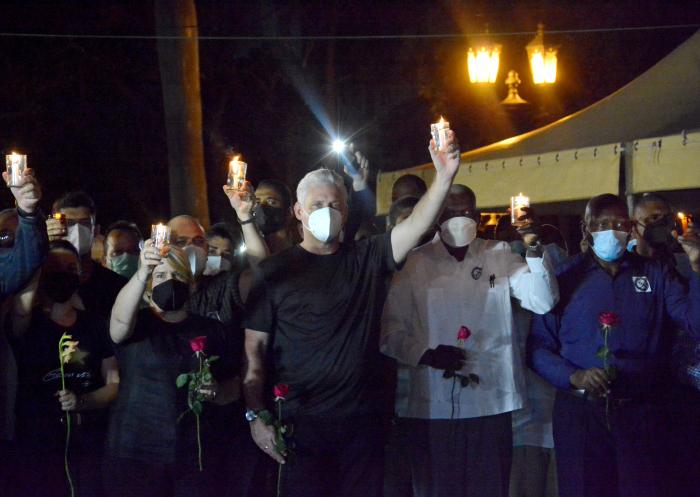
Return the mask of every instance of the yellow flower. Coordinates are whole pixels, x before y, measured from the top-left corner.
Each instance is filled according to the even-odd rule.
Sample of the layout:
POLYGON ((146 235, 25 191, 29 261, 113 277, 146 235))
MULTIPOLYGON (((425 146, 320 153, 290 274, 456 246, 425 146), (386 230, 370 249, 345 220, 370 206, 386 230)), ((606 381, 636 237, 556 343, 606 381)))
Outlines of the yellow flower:
POLYGON ((61 356, 63 364, 68 364, 71 360, 74 353, 78 350, 77 347, 80 341, 64 340, 62 344, 61 356))

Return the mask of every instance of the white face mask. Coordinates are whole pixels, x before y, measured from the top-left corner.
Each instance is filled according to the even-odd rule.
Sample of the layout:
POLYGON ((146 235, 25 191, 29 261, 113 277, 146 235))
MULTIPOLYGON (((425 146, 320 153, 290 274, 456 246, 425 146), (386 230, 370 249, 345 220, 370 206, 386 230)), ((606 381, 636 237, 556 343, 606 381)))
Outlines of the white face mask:
POLYGON ((89 254, 90 252, 93 240, 93 234, 91 229, 81 224, 77 223, 67 228, 67 232, 65 239, 74 246, 79 255, 82 256, 89 254))
POLYGON ((226 272, 231 270, 231 262, 227 259, 221 256, 209 255, 207 259, 203 275, 210 275, 212 276, 220 273, 221 272, 226 272))
POLYGON ((206 266, 207 260, 207 255, 204 249, 200 247, 192 245, 186 245, 183 250, 186 252, 192 273, 195 278, 197 278, 202 275, 206 266))
POLYGON ((468 245, 476 238, 477 232, 477 224, 473 219, 462 216, 453 217, 443 222, 440 226, 440 235, 443 241, 448 245, 452 247, 463 247, 468 245))
POLYGON ((323 243, 333 240, 338 236, 342 228, 342 214, 338 210, 328 207, 318 209, 309 214, 308 222, 308 226, 303 226, 319 241, 323 243))

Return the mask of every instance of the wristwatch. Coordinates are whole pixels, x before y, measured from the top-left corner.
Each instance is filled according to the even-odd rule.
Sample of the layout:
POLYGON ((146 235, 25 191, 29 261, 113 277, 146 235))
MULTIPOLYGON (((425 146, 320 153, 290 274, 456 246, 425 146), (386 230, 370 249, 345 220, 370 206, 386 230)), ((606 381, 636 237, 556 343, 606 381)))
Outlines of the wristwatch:
POLYGON ((258 418, 258 414, 260 410, 256 410, 248 409, 245 412, 245 419, 249 422, 251 422, 258 418))

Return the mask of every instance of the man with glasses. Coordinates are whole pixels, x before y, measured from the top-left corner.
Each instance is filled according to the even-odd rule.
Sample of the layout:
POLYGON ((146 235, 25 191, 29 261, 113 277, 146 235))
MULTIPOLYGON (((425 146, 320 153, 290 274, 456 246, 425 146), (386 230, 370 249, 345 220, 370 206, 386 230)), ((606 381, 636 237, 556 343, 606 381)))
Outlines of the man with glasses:
POLYGON ((113 304, 119 292, 128 280, 98 263, 90 256, 96 232, 96 209, 95 204, 91 197, 82 191, 74 191, 65 194, 53 203, 53 217, 46 222, 49 240, 64 239, 70 242, 77 250, 81 259, 80 285, 78 291, 79 302, 74 303, 79 307, 94 312, 103 317, 109 316, 113 304), (56 214, 60 214, 62 219, 56 219, 56 214))
POLYGON ((523 307, 537 313, 549 312, 559 297, 553 269, 533 234, 525 262, 504 242, 477 238, 479 216, 473 191, 464 185, 452 185, 439 221, 439 234, 432 241, 412 251, 403 270, 394 275, 382 320, 381 351, 409 367, 410 382, 405 419, 411 442, 409 455, 414 495, 421 497, 481 496, 508 497, 512 447, 511 412, 523 407, 525 398, 525 378, 514 331, 511 296, 517 299, 523 307))
POLYGON ((665 435, 659 429, 664 397, 670 387, 667 369, 673 327, 680 327, 700 339, 700 237, 690 229, 680 241, 689 259, 692 270, 688 290, 668 265, 626 251, 632 227, 624 200, 607 193, 591 199, 586 208, 583 227, 590 249, 559 275, 560 302, 549 314, 535 317, 528 342, 529 362, 534 370, 557 388, 553 417, 554 440, 556 449, 560 496, 631 497, 660 495, 660 480, 659 439, 665 435))

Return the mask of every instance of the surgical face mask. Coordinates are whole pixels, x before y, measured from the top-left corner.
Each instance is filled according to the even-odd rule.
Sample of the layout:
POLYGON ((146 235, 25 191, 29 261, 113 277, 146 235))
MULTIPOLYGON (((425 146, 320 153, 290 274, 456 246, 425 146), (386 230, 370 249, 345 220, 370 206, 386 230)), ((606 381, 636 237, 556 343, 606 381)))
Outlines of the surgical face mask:
POLYGON ((282 208, 272 207, 266 204, 257 204, 253 210, 254 221, 259 230, 265 235, 267 235, 278 231, 284 228, 287 216, 286 217, 287 210, 282 208))
POLYGON ((205 268, 202 275, 212 276, 220 273, 221 272, 226 272, 231 271, 232 267, 230 260, 222 256, 208 255, 205 268))
POLYGON ((440 226, 440 235, 443 241, 448 245, 452 247, 464 247, 470 244, 476 238, 477 232, 477 224, 473 219, 463 216, 457 216, 444 221, 440 226))
POLYGON ((139 263, 139 254, 125 253, 109 258, 108 263, 111 270, 120 275, 128 279, 134 275, 138 269, 139 263))
POLYGON ((78 223, 77 223, 67 228, 67 233, 65 239, 74 246, 80 256, 88 255, 90 252, 93 240, 93 234, 90 228, 78 223))
POLYGON ((189 297, 189 285, 176 279, 170 279, 153 287, 151 298, 154 304, 164 311, 173 311, 181 309, 185 304, 189 297))
POLYGON ((631 238, 627 244, 627 251, 631 253, 635 252, 635 247, 636 247, 638 243, 636 238, 631 238))
POLYGON ((626 250, 629 233, 622 231, 608 230, 591 232, 593 243, 592 249, 596 255, 602 260, 606 262, 613 262, 621 258, 626 250))
POLYGON ((193 245, 186 245, 183 249, 187 255, 190 266, 190 269, 194 277, 197 278, 203 274, 207 261, 207 254, 204 248, 193 245))
POLYGON ((79 287, 79 276, 74 273, 63 271, 59 271, 52 273, 43 274, 42 289, 53 303, 63 303, 67 302, 79 287))
POLYGON ((308 221, 308 226, 305 226, 317 240, 323 243, 333 240, 338 236, 342 228, 342 214, 337 210, 329 207, 325 207, 314 211, 309 214, 308 221))

